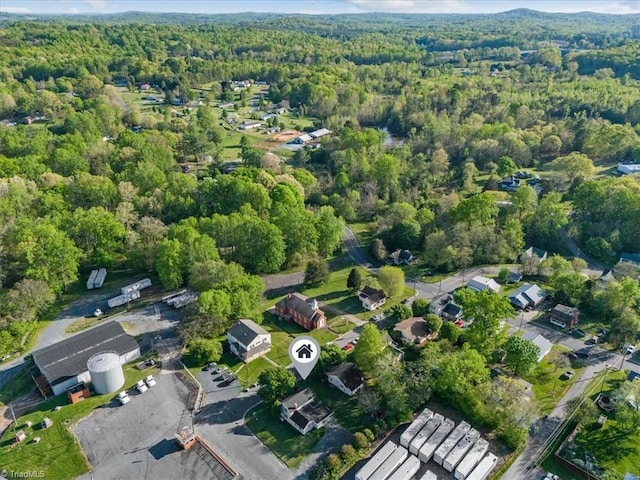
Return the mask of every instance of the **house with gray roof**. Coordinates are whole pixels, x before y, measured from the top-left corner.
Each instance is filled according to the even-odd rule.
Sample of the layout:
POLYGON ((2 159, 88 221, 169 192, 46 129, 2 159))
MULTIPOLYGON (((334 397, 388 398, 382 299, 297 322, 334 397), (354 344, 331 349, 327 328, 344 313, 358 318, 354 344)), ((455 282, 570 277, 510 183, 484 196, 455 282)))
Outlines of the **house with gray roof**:
POLYGON ((306 329, 310 331, 316 329, 326 327, 326 317, 323 311, 319 307, 317 300, 308 297, 298 292, 294 292, 289 294, 275 305, 275 313, 282 319, 294 322, 306 329))
POLYGON ((332 411, 315 399, 314 395, 311 389, 308 387, 297 392, 282 400, 281 405, 281 418, 291 425, 299 432, 304 435, 314 429, 318 429, 324 427, 330 420, 332 416, 332 411))
POLYGON ((250 319, 241 319, 236 322, 226 334, 231 352, 244 362, 247 363, 268 353, 271 349, 271 337, 270 333, 250 319))
POLYGON ((337 365, 327 372, 326 371, 327 381, 348 396, 353 396, 364 387, 364 378, 362 373, 355 364, 356 363, 348 362, 337 365))
POLYGON ((513 306, 522 310, 530 307, 535 308, 547 298, 547 294, 536 285, 524 284, 513 292, 507 296, 513 306))
POLYGON ((533 258, 534 256, 538 258, 540 262, 541 262, 547 259, 548 255, 547 251, 532 246, 528 248, 523 252, 519 255, 520 262, 533 258))
POLYGON ((119 353, 120 363, 124 364, 140 357, 140 347, 134 338, 126 333, 118 322, 110 321, 84 331, 78 334, 33 352, 32 356, 36 366, 42 374, 36 381, 40 389, 45 393, 49 390, 55 395, 63 393, 70 387, 82 382, 89 383, 91 379, 86 365, 89 358, 96 354, 109 351, 119 353))

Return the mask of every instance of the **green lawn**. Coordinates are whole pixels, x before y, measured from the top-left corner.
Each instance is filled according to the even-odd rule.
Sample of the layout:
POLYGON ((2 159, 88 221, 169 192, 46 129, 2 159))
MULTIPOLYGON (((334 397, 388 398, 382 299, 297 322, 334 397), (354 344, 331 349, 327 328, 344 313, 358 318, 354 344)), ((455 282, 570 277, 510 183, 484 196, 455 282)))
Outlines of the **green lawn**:
POLYGON ((324 378, 320 381, 307 380, 304 384, 312 388, 316 398, 332 410, 333 416, 339 424, 348 430, 354 433, 370 427, 373 422, 371 416, 366 414, 358 404, 357 396, 350 397, 341 392, 327 383, 324 378))
POLYGON ((372 231, 370 223, 352 223, 347 226, 354 232, 360 246, 367 252, 369 251, 372 242, 375 236, 372 231))
POLYGON ((247 425, 250 430, 290 468, 296 468, 313 449, 318 443, 324 434, 324 429, 312 431, 303 436, 287 423, 281 420, 277 414, 272 413, 266 404, 261 404, 247 415, 247 425))
POLYGON ((273 367, 273 365, 264 358, 258 358, 245 365, 239 370, 235 370, 237 373, 239 380, 243 386, 247 387, 257 382, 259 376, 263 371, 273 367))
POLYGON ((542 359, 542 360, 531 374, 524 377, 525 380, 531 383, 537 405, 542 415, 550 413, 572 384, 578 380, 585 368, 576 364, 572 366, 566 354, 570 349, 557 345, 554 345, 550 353, 542 359), (561 379, 561 376, 569 369, 574 371, 575 375, 572 379, 568 380, 561 379))
MULTIPOLYGON (((69 404, 67 397, 63 394, 43 402, 32 412, 19 418, 17 429, 22 430, 27 434, 27 440, 19 444, 13 443, 13 434, 7 433, 0 445, 0 458, 2 458, 2 467, 10 471, 44 471, 44 477, 60 480, 70 479, 89 471, 89 465, 76 439, 70 432, 68 427, 87 415, 95 409, 109 402, 114 398, 113 394, 93 396, 74 405, 69 404), (43 430, 38 427, 45 416, 53 419, 53 424, 50 428, 43 430), (37 444, 30 443, 35 436, 39 436, 42 440, 37 444), (24 425, 27 420, 33 421, 33 426, 28 428, 24 425), (58 406, 62 406, 59 411, 53 410, 58 406)), ((135 369, 134 365, 126 365, 125 370, 125 387, 129 387, 147 375, 156 373, 157 367, 141 371, 135 369)))

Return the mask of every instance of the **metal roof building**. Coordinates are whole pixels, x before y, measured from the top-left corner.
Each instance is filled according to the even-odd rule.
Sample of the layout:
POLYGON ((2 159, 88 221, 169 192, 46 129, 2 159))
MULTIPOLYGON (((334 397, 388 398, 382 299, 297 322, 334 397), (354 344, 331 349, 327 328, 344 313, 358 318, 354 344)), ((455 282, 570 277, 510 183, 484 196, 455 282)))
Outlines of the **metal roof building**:
POLYGON ((120 324, 114 321, 110 321, 92 328, 32 353, 34 362, 48 382, 54 395, 64 393, 66 389, 78 383, 91 381, 87 366, 87 362, 93 355, 107 351, 113 351, 119 353, 121 365, 140 357, 140 348, 135 339, 126 333, 120 324))

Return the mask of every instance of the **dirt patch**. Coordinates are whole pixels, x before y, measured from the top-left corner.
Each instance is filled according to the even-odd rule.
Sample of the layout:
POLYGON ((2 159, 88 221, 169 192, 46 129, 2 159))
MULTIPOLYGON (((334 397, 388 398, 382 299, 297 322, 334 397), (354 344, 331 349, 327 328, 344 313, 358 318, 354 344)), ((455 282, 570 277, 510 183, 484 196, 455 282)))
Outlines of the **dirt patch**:
POLYGON ((300 132, 296 130, 285 130, 273 136, 273 141, 278 142, 287 142, 301 135, 301 132, 300 132))
MULTIPOLYGON (((13 408, 13 412, 16 418, 18 418, 27 413, 35 409, 38 404, 44 400, 35 390, 10 402, 13 408)), ((8 427, 10 427, 13 421, 13 416, 10 407, 8 405, 0 407, 0 437, 2 437, 8 427)))

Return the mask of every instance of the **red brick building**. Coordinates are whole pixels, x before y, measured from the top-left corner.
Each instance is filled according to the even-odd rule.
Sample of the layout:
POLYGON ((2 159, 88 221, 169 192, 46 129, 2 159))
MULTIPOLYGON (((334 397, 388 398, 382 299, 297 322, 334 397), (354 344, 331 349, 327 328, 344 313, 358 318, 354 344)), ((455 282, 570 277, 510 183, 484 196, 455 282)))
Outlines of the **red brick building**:
POLYGON ((314 299, 296 292, 297 293, 291 293, 286 297, 275 305, 275 312, 280 318, 294 322, 301 326, 307 330, 312 330, 324 327, 326 326, 326 317, 323 311, 319 309, 318 302, 314 299))

